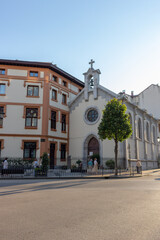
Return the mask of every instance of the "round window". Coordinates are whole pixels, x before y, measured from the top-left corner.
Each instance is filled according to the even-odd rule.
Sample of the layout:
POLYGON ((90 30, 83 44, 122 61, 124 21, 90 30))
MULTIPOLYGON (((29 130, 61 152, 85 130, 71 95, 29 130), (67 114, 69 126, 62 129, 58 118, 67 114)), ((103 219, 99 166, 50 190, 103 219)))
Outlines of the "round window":
POLYGON ((92 109, 88 111, 87 116, 87 120, 91 122, 95 122, 96 121, 98 117, 98 113, 97 110, 93 109, 92 109))

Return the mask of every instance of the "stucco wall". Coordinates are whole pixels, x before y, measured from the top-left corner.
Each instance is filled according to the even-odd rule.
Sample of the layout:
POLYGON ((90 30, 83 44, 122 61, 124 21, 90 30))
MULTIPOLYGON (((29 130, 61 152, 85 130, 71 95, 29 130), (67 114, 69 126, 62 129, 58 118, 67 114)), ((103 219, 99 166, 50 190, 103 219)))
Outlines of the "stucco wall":
MULTIPOLYGON (((32 142, 33 141, 39 140, 39 144, 40 142, 40 138, 34 137, 35 138, 31 137, 3 137, 4 141, 4 148, 1 152, 1 156, 2 158, 4 157, 19 158, 23 158, 23 149, 21 148, 22 146, 22 140, 27 140, 28 142, 28 140, 32 142)), ((41 149, 37 149, 36 153, 36 157, 39 158, 40 158, 40 150, 41 149)), ((39 146, 37 147, 39 148, 39 146)))

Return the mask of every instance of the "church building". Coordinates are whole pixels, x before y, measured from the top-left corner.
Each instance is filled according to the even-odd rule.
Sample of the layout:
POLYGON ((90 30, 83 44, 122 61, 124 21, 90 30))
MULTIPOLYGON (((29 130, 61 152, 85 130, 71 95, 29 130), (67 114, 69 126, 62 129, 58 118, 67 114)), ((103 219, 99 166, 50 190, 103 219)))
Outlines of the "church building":
POLYGON ((132 126, 133 132, 130 138, 119 144, 118 161, 118 166, 122 168, 127 168, 130 164, 135 165, 136 159, 141 159, 143 169, 148 168, 156 168, 158 165, 158 158, 159 148, 157 140, 158 124, 157 115, 152 114, 144 103, 140 105, 136 101, 136 96, 130 96, 124 93, 117 94, 107 89, 100 85, 100 70, 93 67, 94 61, 91 60, 89 69, 84 75, 84 82, 74 77, 51 63, 13 60, 6 60, 0 59, 0 114, 4 116, 0 118, 0 157, 18 158, 22 158, 26 160, 35 159, 40 159, 43 153, 47 151, 50 161, 50 168, 55 168, 59 166, 69 166, 69 159, 71 159, 70 164, 74 164, 77 160, 81 160, 83 164, 83 168, 87 168, 87 163, 89 156, 96 154, 100 156, 99 165, 104 166, 106 161, 114 158, 114 142, 110 140, 101 141, 98 136, 98 126, 101 120, 103 110, 107 102, 114 98, 119 98, 126 104, 132 126))
POLYGON ((88 156, 95 154, 99 154, 100 158, 100 165, 104 166, 106 161, 114 158, 114 141, 108 140, 101 141, 98 136, 98 127, 101 120, 103 110, 107 102, 114 98, 120 98, 127 107, 127 112, 130 117, 130 121, 132 125, 133 132, 130 138, 119 144, 118 162, 118 166, 124 168, 128 168, 129 164, 136 165, 136 158, 141 160, 143 169, 157 167, 158 148, 157 137, 157 128, 158 120, 151 115, 147 113, 146 109, 139 108, 132 98, 124 93, 117 94, 107 89, 100 85, 100 69, 93 69, 93 61, 91 60, 91 65, 87 72, 84 75, 85 88, 70 102, 69 107, 70 115, 69 152, 73 160, 74 159, 79 159, 83 158, 83 165, 86 166, 88 156))

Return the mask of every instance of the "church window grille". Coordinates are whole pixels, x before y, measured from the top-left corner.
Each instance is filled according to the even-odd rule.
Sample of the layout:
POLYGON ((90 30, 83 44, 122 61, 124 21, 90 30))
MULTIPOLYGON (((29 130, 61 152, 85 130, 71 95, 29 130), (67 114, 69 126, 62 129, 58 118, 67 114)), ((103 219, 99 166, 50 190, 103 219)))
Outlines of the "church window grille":
POLYGON ((88 121, 93 122, 95 122, 96 121, 98 117, 98 112, 94 109, 92 109, 88 111, 87 116, 88 121))

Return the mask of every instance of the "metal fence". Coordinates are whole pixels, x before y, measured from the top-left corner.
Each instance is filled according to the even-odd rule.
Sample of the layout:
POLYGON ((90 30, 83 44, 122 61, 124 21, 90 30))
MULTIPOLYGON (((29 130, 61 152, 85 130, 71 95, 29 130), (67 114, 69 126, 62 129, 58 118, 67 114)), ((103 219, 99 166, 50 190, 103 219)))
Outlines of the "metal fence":
MULTIPOLYGON (((66 165, 51 165, 49 164, 47 172, 43 170, 41 165, 40 165, 36 167, 34 166, 33 161, 28 161, 21 159, 8 159, 8 167, 7 169, 3 169, 3 165, 2 163, 4 159, 0 159, 0 178, 46 178, 44 177, 53 178, 67 178, 78 177, 78 178, 98 176, 109 176, 114 175, 115 170, 113 169, 108 168, 105 164, 98 165, 98 170, 97 168, 96 172, 94 168, 89 168, 86 161, 85 160, 86 164, 85 167, 79 162, 77 165, 77 161, 80 160, 82 164, 84 161, 79 159, 70 162, 70 166, 66 165)), ((132 166, 128 169, 118 168, 118 175, 122 175, 126 174, 132 176, 134 176, 137 172, 137 168, 132 166)))

